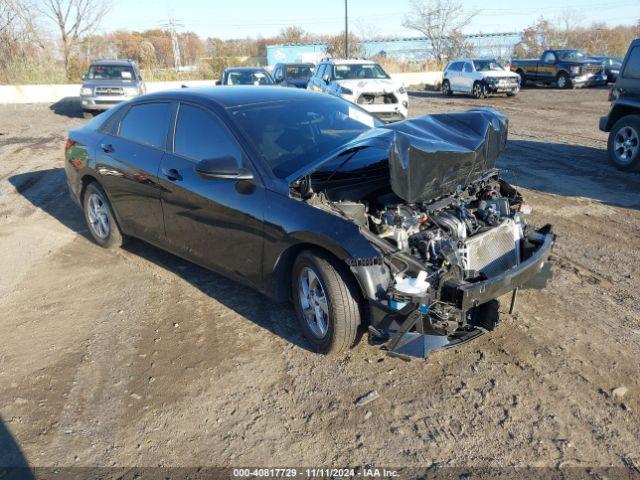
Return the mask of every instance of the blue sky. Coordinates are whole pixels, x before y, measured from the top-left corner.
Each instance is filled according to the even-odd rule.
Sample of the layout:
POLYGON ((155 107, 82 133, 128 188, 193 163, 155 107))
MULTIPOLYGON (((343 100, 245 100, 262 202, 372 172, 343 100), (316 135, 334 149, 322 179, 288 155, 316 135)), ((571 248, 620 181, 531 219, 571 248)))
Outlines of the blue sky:
MULTIPOLYGON (((194 31, 203 37, 238 38, 276 35, 283 26, 296 25, 314 33, 337 33, 343 29, 344 0, 183 0, 179 2, 158 0, 115 0, 113 8, 102 24, 102 30, 109 31, 117 29, 136 30, 159 27, 172 17, 181 23, 181 29, 194 31)), ((518 31, 531 24, 541 15, 553 20, 566 11, 573 12, 582 23, 588 24, 594 21, 603 21, 610 25, 633 24, 640 19, 640 0, 564 0, 540 0, 529 2, 513 0, 477 0, 463 3, 466 9, 481 11, 468 28, 466 33, 518 31)), ((402 19, 409 10, 409 0, 349 0, 350 29, 362 36, 368 36, 373 33, 389 36, 416 36, 415 32, 404 29, 401 25, 402 19)))

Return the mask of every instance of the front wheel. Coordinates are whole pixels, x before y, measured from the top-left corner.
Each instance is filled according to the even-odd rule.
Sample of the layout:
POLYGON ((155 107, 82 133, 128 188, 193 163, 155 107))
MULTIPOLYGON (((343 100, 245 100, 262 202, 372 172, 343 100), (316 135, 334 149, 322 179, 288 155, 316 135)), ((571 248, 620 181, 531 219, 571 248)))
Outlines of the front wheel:
POLYGON ((110 204, 104 191, 96 182, 89 184, 85 190, 83 198, 83 208, 87 225, 90 233, 94 240, 101 246, 105 248, 119 248, 124 244, 125 238, 122 234, 113 214, 110 204))
POLYGON ((358 296, 354 282, 346 268, 322 252, 304 251, 296 259, 292 273, 292 286, 294 306, 299 324, 306 338, 316 351, 325 354, 337 354, 345 351, 354 344, 361 319, 360 307, 357 300, 358 296))
POLYGON ((610 159, 615 166, 620 170, 625 171, 635 171, 640 170, 640 115, 629 115, 622 118, 615 123, 609 135, 608 142, 608 151, 610 159))
POLYGON ((484 85, 480 82, 475 82, 472 89, 472 96, 477 99, 481 98, 485 96, 485 89, 484 85))
POLYGON ((556 83, 559 89, 568 89, 573 87, 572 83, 570 78, 568 74, 564 72, 562 72, 557 76, 556 83))

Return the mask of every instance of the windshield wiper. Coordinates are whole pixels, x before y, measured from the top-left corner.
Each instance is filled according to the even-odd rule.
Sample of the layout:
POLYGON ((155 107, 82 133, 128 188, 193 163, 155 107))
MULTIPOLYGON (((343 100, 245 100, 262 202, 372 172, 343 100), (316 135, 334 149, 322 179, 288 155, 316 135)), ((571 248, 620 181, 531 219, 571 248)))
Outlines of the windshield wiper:
POLYGON ((341 152, 336 158, 338 158, 344 155, 348 155, 348 157, 337 166, 325 182, 326 183, 330 182, 330 181, 339 170, 347 163, 360 151, 364 149, 369 148, 369 145, 357 145, 359 146, 354 146, 347 149, 341 152))

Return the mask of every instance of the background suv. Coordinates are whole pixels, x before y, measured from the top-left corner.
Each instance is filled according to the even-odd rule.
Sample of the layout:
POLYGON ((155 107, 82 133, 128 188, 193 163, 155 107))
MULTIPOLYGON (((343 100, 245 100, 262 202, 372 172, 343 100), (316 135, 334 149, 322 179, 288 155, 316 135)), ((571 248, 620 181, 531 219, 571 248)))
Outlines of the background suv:
POLYGON ((80 94, 84 118, 90 118, 97 112, 106 110, 121 102, 146 93, 146 88, 136 63, 130 60, 123 61, 117 60, 104 60, 91 63, 87 72, 84 76, 80 94))
POLYGON ((315 67, 313 63, 279 63, 274 67, 272 75, 276 84, 283 86, 299 88, 306 88, 310 78, 313 74, 315 67))
POLYGON ((600 130, 609 132, 608 145, 608 151, 610 159, 617 168, 624 171, 640 171, 640 39, 636 39, 631 43, 621 67, 620 74, 610 92, 610 98, 612 102, 609 114, 600 118, 600 130))
POLYGON ((476 98, 480 98, 488 93, 505 93, 509 96, 515 96, 520 90, 520 77, 515 73, 511 72, 494 59, 461 59, 449 63, 443 73, 442 91, 446 95, 451 95, 456 92, 470 94, 476 98))
POLYGON ((355 103, 384 121, 404 120, 408 114, 408 96, 404 85, 400 82, 392 80, 379 64, 372 61, 358 60, 326 60, 319 64, 307 87, 310 90, 325 92, 355 103))

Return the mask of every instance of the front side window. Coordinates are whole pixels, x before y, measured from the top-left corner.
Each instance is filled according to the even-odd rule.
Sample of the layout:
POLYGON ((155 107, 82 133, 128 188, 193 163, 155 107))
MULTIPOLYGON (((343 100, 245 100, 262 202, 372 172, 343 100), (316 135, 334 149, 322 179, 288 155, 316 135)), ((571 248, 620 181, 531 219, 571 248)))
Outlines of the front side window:
POLYGON ((253 143, 256 150, 277 177, 285 178, 305 165, 327 155, 334 150, 370 129, 382 125, 376 118, 359 107, 336 97, 315 96, 302 100, 277 102, 240 107, 232 112, 232 116, 237 125, 253 143))
POLYGON ((450 70, 454 72, 460 72, 462 69, 462 63, 460 62, 455 62, 450 66, 450 70))
POLYGON ((139 143, 162 149, 164 148, 170 112, 170 104, 165 102, 159 102, 134 105, 128 111, 120 124, 119 133, 120 137, 139 143))
POLYGON ((559 58, 564 61, 582 61, 587 59, 587 56, 583 53, 577 50, 563 50, 558 52, 559 58))
POLYGON ((108 65, 92 65, 89 69, 86 79, 91 80, 110 80, 131 81, 135 80, 134 70, 130 66, 108 65))
POLYGON ((334 70, 334 76, 336 80, 357 79, 386 79, 390 78, 380 65, 376 64, 345 64, 341 65, 335 65, 334 70))
POLYGON ((213 159, 230 156, 236 159, 239 165, 242 157, 240 147, 222 123, 211 113, 201 108, 182 103, 179 109, 175 132, 174 147, 174 153, 195 161, 199 161, 207 159, 213 159))
POLYGON ((625 78, 640 78, 640 46, 637 46, 632 49, 630 53, 624 69, 623 76, 625 78))

